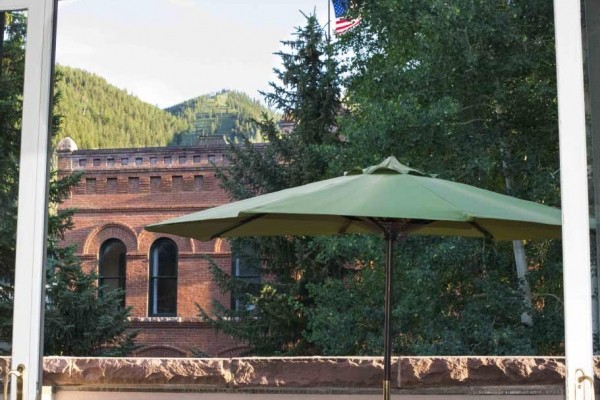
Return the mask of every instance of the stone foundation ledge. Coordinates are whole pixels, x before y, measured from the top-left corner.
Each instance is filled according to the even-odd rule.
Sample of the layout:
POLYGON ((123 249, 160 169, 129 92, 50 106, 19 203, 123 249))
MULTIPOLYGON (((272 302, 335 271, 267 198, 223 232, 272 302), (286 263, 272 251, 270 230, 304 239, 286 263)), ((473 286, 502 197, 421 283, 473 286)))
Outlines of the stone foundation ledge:
MULTIPOLYGON (((202 386, 178 385, 136 385, 102 386, 85 386, 61 386, 53 387, 53 391, 63 393, 68 392, 107 393, 115 392, 124 393, 149 393, 158 394, 162 393, 172 395, 182 393, 240 395, 238 394, 291 395, 331 396, 350 395, 368 395, 380 397, 382 388, 344 388, 310 387, 299 388, 285 387, 272 388, 268 387, 240 388, 214 388, 202 386)), ((497 398, 509 396, 544 396, 545 400, 549 396, 564 396, 564 384, 559 386, 521 386, 443 387, 436 386, 429 388, 418 387, 412 388, 391 388, 392 395, 409 396, 463 396, 467 397, 474 396, 493 396, 497 398)))
MULTIPOLYGON (((289 390, 300 389, 325 390, 380 389, 383 372, 382 358, 372 357, 308 357, 272 358, 212 358, 202 359, 184 358, 172 359, 150 358, 99 358, 45 357, 43 385, 59 387, 93 387, 105 389, 134 387, 165 388, 184 390, 289 390)), ((563 358, 522 357, 396 357, 392 359, 393 387, 400 390, 439 388, 453 388, 463 393, 470 393, 474 390, 485 391, 498 386, 504 390, 534 390, 538 387, 564 387, 565 367, 563 358)), ((600 359, 596 359, 596 381, 600 376, 600 359)), ((0 364, 4 369, 8 359, 2 358, 0 364)))

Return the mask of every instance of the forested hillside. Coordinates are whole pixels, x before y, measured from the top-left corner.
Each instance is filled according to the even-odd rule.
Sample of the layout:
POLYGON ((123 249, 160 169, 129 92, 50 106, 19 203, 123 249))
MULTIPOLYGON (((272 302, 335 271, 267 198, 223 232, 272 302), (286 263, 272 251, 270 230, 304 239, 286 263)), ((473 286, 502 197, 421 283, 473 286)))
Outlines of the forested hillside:
POLYGON ((276 118, 275 114, 244 93, 233 91, 222 91, 218 93, 200 96, 166 109, 169 112, 183 119, 190 126, 190 130, 176 135, 172 144, 179 145, 188 145, 196 143, 201 136, 222 135, 232 140, 238 140, 242 133, 255 142, 261 142, 261 137, 257 127, 252 120, 259 120, 263 111, 276 118))
POLYGON ((57 107, 57 112, 63 116, 62 128, 59 139, 68 136, 75 140, 79 147, 87 149, 98 148, 116 148, 162 146, 169 144, 176 133, 189 130, 186 122, 157 107, 144 102, 123 90, 110 85, 105 79, 85 71, 62 66, 58 66, 57 71, 62 77, 59 81, 58 87, 61 94, 61 100, 57 107))
POLYGON ((254 141, 261 141, 256 127, 251 120, 260 118, 262 111, 275 116, 271 111, 245 94, 233 91, 223 91, 216 94, 200 96, 164 110, 143 101, 121 89, 115 87, 102 78, 86 71, 58 65, 59 82, 58 87, 61 99, 57 107, 57 113, 63 117, 62 129, 57 141, 67 136, 72 138, 81 149, 148 147, 174 145, 195 145, 200 136, 221 135, 234 140, 244 133, 254 141))

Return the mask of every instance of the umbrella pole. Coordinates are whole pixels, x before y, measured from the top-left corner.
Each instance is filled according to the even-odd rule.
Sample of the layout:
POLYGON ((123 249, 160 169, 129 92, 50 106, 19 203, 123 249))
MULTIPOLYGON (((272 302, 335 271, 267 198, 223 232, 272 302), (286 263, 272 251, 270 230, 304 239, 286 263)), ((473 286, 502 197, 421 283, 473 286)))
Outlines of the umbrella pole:
POLYGON ((399 224, 395 222, 391 222, 385 231, 384 238, 386 241, 386 258, 385 271, 386 275, 385 288, 384 323, 384 366, 383 397, 384 400, 390 400, 391 366, 392 343, 391 336, 391 321, 392 299, 392 281, 393 253, 394 245, 397 240, 399 232, 399 224))

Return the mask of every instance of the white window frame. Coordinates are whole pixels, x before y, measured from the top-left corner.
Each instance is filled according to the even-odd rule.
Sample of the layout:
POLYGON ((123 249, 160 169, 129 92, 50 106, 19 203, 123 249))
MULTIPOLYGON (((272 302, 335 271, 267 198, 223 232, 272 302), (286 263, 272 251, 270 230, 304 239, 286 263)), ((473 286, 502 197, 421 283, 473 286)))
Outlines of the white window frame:
POLYGON ((586 132, 583 70, 582 28, 580 4, 579 0, 554 0, 554 7, 559 125, 559 142, 561 187, 563 267, 564 294, 566 381, 566 399, 594 399, 591 288, 590 241, 589 229, 590 229, 588 196, 586 132))
MULTIPOLYGON (((19 365, 24 366, 23 387, 23 400, 40 399, 41 392, 42 374, 44 293, 47 222, 48 172, 48 147, 51 118, 50 114, 54 41, 55 12, 57 0, 0 0, 0 11, 27 11, 27 29, 23 97, 23 106, 21 140, 17 230, 12 354, 11 369, 16 370, 19 365)), ((12 379, 10 399, 16 400, 16 379, 12 379)))
MULTIPOLYGON (((57 0, 0 0, 0 11, 27 10, 28 17, 19 190, 13 341, 12 368, 20 364, 25 365, 24 399, 38 399, 40 395, 41 373, 44 271, 47 208, 49 113, 53 56, 53 33, 57 0)), ((588 386, 585 378, 593 377, 592 360, 589 231, 584 107, 580 1, 576 0, 554 0, 557 56, 562 201, 563 209, 563 255, 565 302, 565 328, 567 375, 566 384, 566 399, 594 398, 593 387, 588 386)), ((11 399, 16 399, 16 392, 12 390, 11 399)))

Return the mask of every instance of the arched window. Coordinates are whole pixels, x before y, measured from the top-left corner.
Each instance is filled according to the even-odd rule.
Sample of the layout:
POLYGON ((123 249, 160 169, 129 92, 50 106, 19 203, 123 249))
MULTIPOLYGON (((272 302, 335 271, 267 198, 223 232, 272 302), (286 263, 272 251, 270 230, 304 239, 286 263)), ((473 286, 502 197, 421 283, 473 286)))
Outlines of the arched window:
POLYGON ((171 240, 166 238, 162 238, 155 241, 151 247, 150 256, 149 293, 149 316, 177 316, 177 283, 178 261, 178 249, 176 244, 171 240))
MULTIPOLYGON (((99 270, 98 284, 101 289, 98 295, 102 296, 108 291, 118 289, 125 291, 126 285, 126 254, 127 250, 125 245, 120 239, 108 239, 101 245, 99 255, 99 270)), ((125 306, 125 299, 123 296, 122 305, 125 306)))

